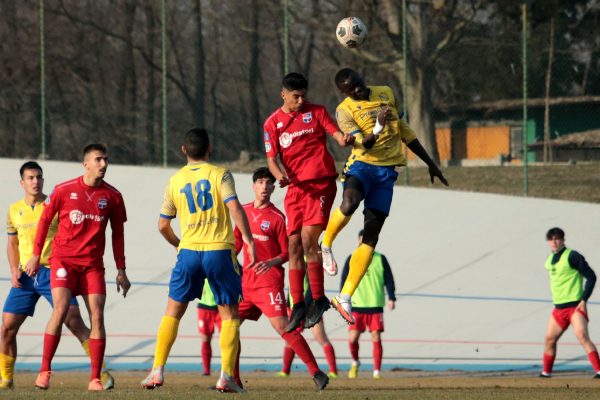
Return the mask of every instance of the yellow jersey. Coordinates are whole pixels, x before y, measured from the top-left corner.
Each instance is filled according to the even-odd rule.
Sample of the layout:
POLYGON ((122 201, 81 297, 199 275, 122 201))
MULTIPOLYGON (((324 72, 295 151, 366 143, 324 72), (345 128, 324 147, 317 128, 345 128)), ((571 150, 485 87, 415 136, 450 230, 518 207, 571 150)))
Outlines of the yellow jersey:
POLYGON ((229 212, 226 203, 237 198, 233 177, 228 170, 203 162, 188 164, 171 177, 165 190, 163 204, 161 210, 161 217, 171 219, 178 216, 181 230, 181 237, 179 248, 198 251, 211 250, 235 249, 234 235, 229 212))
MULTIPOLYGON (((29 205, 23 199, 10 205, 8 213, 6 226, 8 235, 16 235, 18 240, 20 268, 23 272, 26 263, 32 256, 37 227, 40 218, 44 208, 44 202, 42 201, 37 203, 33 206, 29 205)), ((40 258, 40 264, 49 268, 49 260, 52 249, 52 242, 57 230, 58 220, 55 216, 50 226, 43 248, 40 258)))
POLYGON ((369 100, 357 100, 347 97, 339 104, 336 110, 336 119, 342 132, 354 135, 357 139, 346 164, 346 168, 357 160, 369 164, 383 166, 400 165, 406 165, 406 161, 403 153, 402 142, 409 143, 416 139, 416 135, 408 125, 399 116, 395 98, 391 89, 386 86, 367 86, 370 90, 369 100), (372 133, 375 126, 378 113, 383 106, 388 106, 391 110, 386 119, 386 124, 375 144, 371 149, 367 149, 362 146, 362 139, 372 133))

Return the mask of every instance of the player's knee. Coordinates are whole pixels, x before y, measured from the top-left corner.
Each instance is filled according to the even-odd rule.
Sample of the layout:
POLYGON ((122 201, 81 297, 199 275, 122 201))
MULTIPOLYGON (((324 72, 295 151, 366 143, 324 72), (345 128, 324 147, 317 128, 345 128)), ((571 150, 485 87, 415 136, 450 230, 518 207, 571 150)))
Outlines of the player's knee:
POLYGON ((290 255, 294 255, 296 256, 300 254, 302 254, 303 249, 303 245, 301 236, 299 235, 295 235, 289 238, 289 244, 288 248, 289 248, 290 255))
POLYGON ((364 230, 362 239, 362 243, 366 244, 373 247, 377 244, 381 230, 386 219, 387 215, 379 211, 371 209, 366 209, 364 213, 364 230))
POLYGON ((340 207, 340 211, 346 216, 350 216, 356 211, 360 204, 362 197, 359 192, 354 191, 349 193, 344 193, 342 203, 340 207))
POLYGON ((18 327, 13 325, 3 323, 0 329, 0 336, 1 336, 3 340, 11 340, 15 338, 18 331, 18 327))

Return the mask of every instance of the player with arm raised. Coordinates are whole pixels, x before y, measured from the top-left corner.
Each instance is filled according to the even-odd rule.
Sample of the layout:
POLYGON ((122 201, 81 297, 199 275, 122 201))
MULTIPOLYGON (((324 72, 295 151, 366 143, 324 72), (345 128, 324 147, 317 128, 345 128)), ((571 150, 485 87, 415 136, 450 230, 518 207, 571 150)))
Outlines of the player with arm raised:
POLYGON ((344 133, 354 135, 356 139, 344 171, 345 178, 342 205, 333 211, 325 232, 321 248, 324 268, 330 275, 335 275, 337 268, 331 249, 333 242, 338 234, 345 226, 364 199, 364 234, 362 242, 352 255, 348 277, 345 282, 340 294, 332 299, 332 304, 348 323, 353 323, 351 307, 351 297, 370 264, 383 224, 389 213, 393 192, 393 188, 398 175, 394 167, 406 164, 402 149, 402 142, 428 165, 431 182, 437 177, 443 184, 448 185, 442 173, 422 146, 411 129, 400 117, 392 90, 386 86, 367 86, 361 76, 351 69, 343 68, 335 75, 336 87, 347 97, 337 106, 336 115, 338 124, 344 133))
POLYGON ((288 186, 284 205, 288 220, 287 233, 289 240, 289 271, 290 293, 295 304, 286 331, 291 332, 304 320, 304 327, 309 328, 315 325, 329 306, 329 302, 324 293, 324 278, 318 242, 320 235, 327 223, 336 192, 336 182, 337 174, 334 161, 326 146, 326 134, 331 135, 341 147, 352 143, 354 139, 352 135, 344 135, 338 128, 324 106, 310 103, 306 100, 308 81, 300 73, 291 73, 283 77, 281 95, 284 104, 267 118, 264 124, 264 137, 268 168, 283 187, 288 186), (306 308, 303 295, 304 290, 303 286, 305 273, 307 273, 312 291, 313 301, 308 311, 306 308))
MULTIPOLYGON (((248 245, 244 243, 241 231, 237 227, 235 231, 236 245, 236 251, 243 250, 244 258, 244 265, 242 279, 243 300, 239 306, 239 315, 242 322, 246 319, 257 321, 263 313, 268 318, 273 328, 299 356, 307 366, 309 373, 313 378, 317 390, 323 390, 329 381, 328 376, 320 370, 312 352, 303 336, 296 330, 289 332, 285 331, 288 321, 284 290, 284 280, 285 274, 282 264, 288 261, 288 243, 286 232, 285 215, 271 203, 270 199, 275 187, 275 178, 265 166, 256 170, 253 175, 253 191, 255 195, 254 201, 244 205, 244 210, 247 216, 256 247, 256 263, 251 265, 252 258, 248 255, 248 245)), ((235 378, 237 383, 241 385, 238 360, 235 378)))
POLYGON ((187 159, 187 164, 171 177, 166 189, 158 223, 159 230, 167 242, 178 249, 177 262, 171 273, 167 306, 159 327, 152 370, 141 383, 143 388, 152 389, 164 384, 163 372, 171 347, 177 336, 179 323, 185 312, 189 302, 201 297, 205 278, 213 291, 221 319, 220 343, 222 364, 221 373, 215 388, 223 392, 244 392, 233 380, 234 366, 239 346, 239 327, 238 304, 242 295, 240 271, 234 252, 235 248, 234 236, 230 216, 242 234, 242 240, 247 244, 249 267, 254 264, 254 243, 245 213, 237 197, 234 180, 229 171, 209 163, 211 148, 208 134, 205 129, 195 128, 186 132, 181 150, 187 159), (180 222, 181 238, 177 236, 170 223, 178 214, 180 222))
POLYGON ((50 259, 50 283, 54 307, 45 331, 42 364, 34 386, 48 390, 51 373, 51 362, 59 343, 63 325, 68 314, 72 297, 79 295, 83 297, 90 315, 91 329, 89 341, 91 364, 91 379, 87 390, 94 391, 104 390, 100 377, 106 342, 106 334, 104 324, 104 312, 106 296, 105 270, 103 260, 106 238, 106 228, 110 220, 112 235, 112 247, 117 270, 117 291, 121 290, 125 297, 131 285, 125 271, 124 238, 124 224, 127 219, 123 197, 119 191, 104 181, 108 165, 107 147, 101 144, 90 144, 83 149, 84 175, 56 186, 50 196, 46 198, 43 212, 38 223, 32 256, 26 266, 26 272, 31 278, 38 274, 42 255, 49 229, 54 218, 58 214, 58 226, 50 259))

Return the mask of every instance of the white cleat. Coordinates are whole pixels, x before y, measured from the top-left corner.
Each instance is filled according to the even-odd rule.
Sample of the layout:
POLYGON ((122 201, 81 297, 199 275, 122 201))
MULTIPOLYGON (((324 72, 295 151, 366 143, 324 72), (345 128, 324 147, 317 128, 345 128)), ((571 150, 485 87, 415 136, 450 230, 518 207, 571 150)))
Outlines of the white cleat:
POLYGON ((149 374, 141 383, 142 388, 148 389, 152 389, 160 387, 164 384, 164 367, 160 366, 151 370, 149 374))
POLYGON ((355 323, 354 319, 352 315, 352 307, 350 299, 347 301, 342 299, 338 296, 336 296, 331 300, 331 304, 348 324, 351 325, 355 323))
POLYGON ((321 252, 322 256, 323 268, 328 275, 333 276, 337 275, 338 271, 338 267, 333 255, 332 248, 321 245, 321 252))

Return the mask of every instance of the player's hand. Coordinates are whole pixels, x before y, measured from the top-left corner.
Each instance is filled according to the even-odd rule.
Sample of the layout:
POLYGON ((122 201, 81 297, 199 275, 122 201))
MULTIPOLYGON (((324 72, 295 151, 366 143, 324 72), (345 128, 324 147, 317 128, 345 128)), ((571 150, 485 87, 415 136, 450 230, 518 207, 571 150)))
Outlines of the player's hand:
POLYGON ((577 306, 577 310, 579 310, 582 312, 586 315, 587 315, 587 304, 585 300, 581 300, 577 306))
POLYGON ((390 106, 383 106, 379 111, 377 115, 377 120, 381 126, 385 127, 386 120, 387 116, 391 111, 392 110, 388 107, 390 106))
POLYGON ((393 300, 388 300, 387 304, 388 308, 390 311, 395 309, 395 301, 393 300))
POLYGON ((32 256, 27 263, 25 268, 25 272, 28 276, 32 277, 36 275, 39 270, 40 266, 40 256, 38 255, 32 255, 32 256))
POLYGON ((248 259, 249 263, 247 268, 254 268, 256 262, 256 258, 255 253, 256 255, 255 245, 253 241, 250 243, 246 243, 247 245, 247 251, 248 259))
POLYGON ((446 186, 449 186, 449 184, 445 177, 443 175, 440 169, 435 165, 431 165, 430 167, 429 165, 429 172, 430 178, 432 185, 434 182, 434 178, 437 177, 440 181, 442 183, 446 186))
POLYGON ((279 184, 280 188, 283 188, 290 184, 290 181, 288 177, 284 175, 279 181, 279 184))
POLYGON ((119 269, 118 272, 116 279, 117 290, 118 294, 122 289, 122 294, 124 298, 125 298, 131 286, 131 284, 128 278, 124 269, 119 269))
POLYGON ((256 275, 263 275, 267 273, 271 268, 273 264, 269 261, 259 261, 255 263, 253 267, 255 271, 256 275))
POLYGON ((352 145, 355 141, 355 139, 356 139, 354 135, 345 133, 343 137, 344 146, 352 145))
POLYGON ((21 276, 22 272, 20 269, 17 269, 17 271, 11 275, 11 286, 14 288, 18 289, 22 287, 22 286, 19 280, 21 276))

